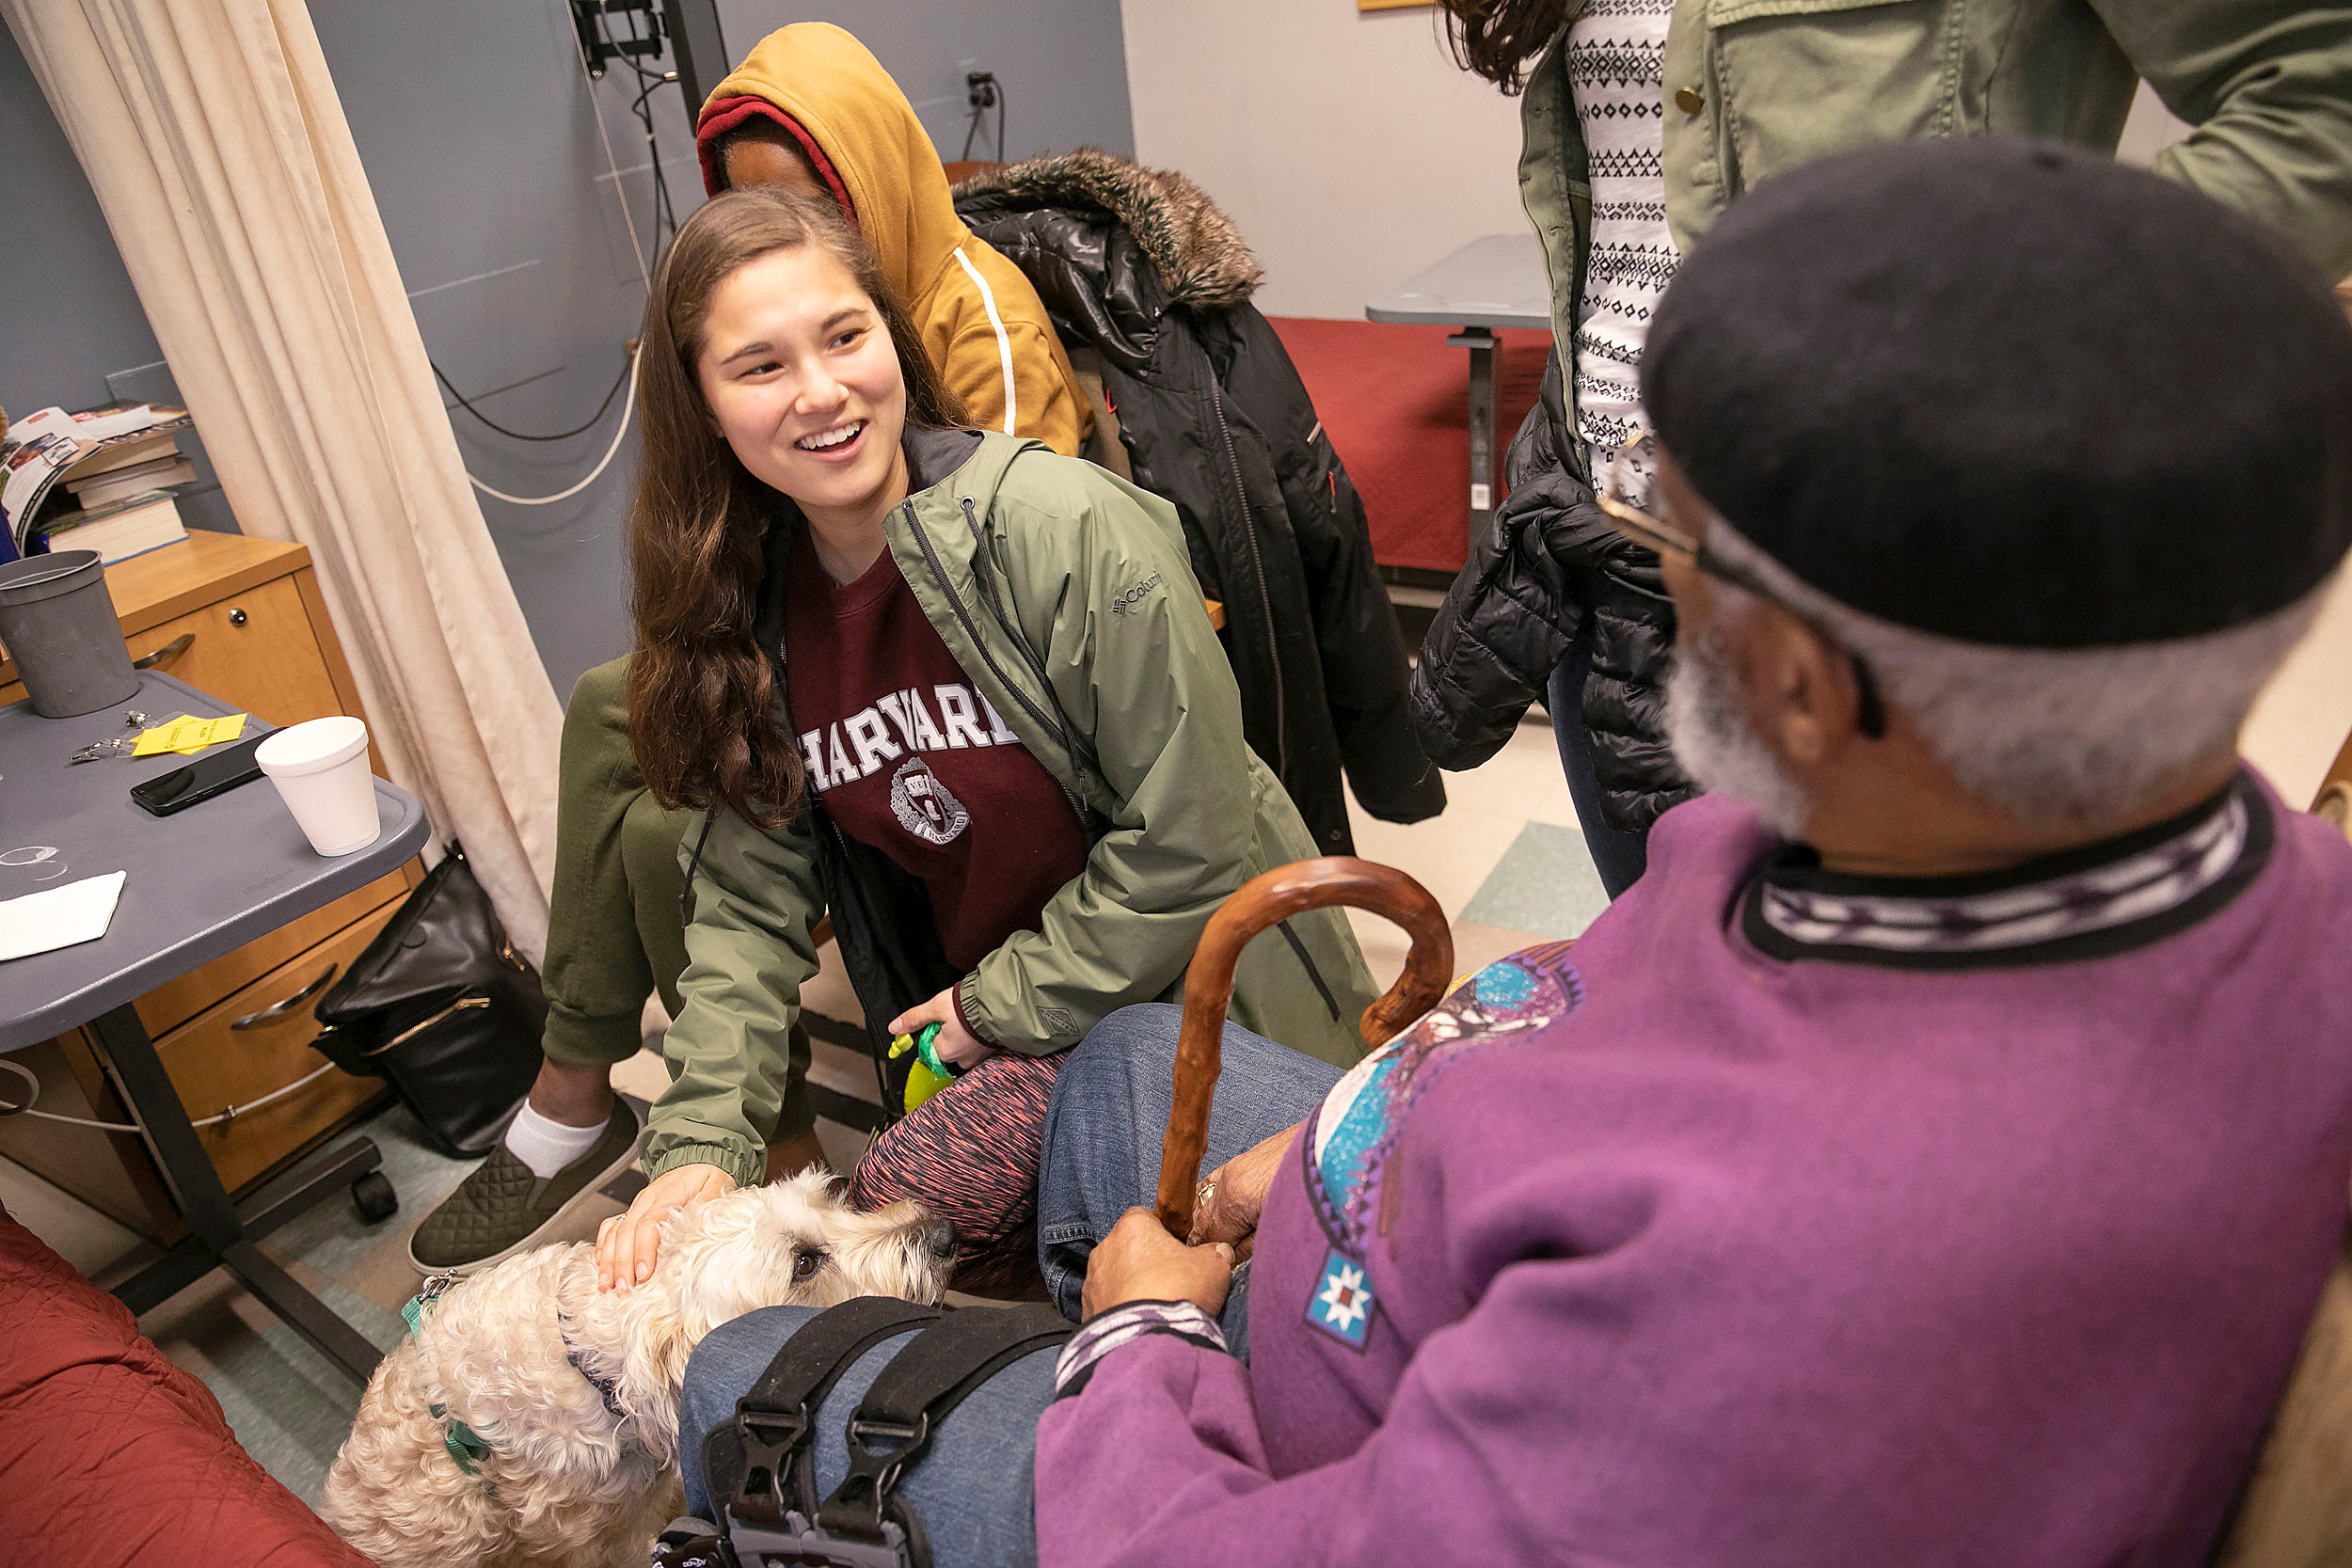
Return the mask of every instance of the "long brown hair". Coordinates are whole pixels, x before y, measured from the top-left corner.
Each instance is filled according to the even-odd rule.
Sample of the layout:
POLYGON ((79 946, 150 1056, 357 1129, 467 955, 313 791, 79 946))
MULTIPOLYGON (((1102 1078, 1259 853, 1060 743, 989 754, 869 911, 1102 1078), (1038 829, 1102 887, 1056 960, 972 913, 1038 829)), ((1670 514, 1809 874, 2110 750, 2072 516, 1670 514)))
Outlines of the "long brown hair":
POLYGON ((628 678, 628 730, 634 757, 651 793, 666 808, 728 806, 747 820, 771 829, 790 820, 802 802, 803 765, 793 737, 774 721, 772 667, 753 636, 764 569, 763 536, 782 503, 779 494, 748 472, 719 432, 702 394, 697 370, 707 313, 718 288, 740 266, 777 251, 811 246, 841 263, 873 303, 890 334, 905 386, 907 422, 920 428, 961 425, 964 411, 928 360, 903 305, 894 295, 870 247, 832 207, 775 189, 723 193, 694 212, 679 228, 653 279, 638 356, 642 451, 630 521, 635 642, 628 678))
POLYGON ((1446 17, 1448 39, 1458 64, 1513 94, 1524 86, 1526 70, 1558 33, 1573 8, 1567 0, 1438 0, 1446 17))

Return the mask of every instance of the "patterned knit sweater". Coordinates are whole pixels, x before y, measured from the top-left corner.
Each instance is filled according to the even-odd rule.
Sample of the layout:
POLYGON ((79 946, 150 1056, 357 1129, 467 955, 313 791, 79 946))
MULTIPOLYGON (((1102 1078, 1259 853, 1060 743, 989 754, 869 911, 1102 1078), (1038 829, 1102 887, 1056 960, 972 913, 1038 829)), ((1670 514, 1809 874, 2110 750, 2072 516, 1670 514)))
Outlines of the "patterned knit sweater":
MULTIPOLYGON (((1667 223, 1663 172, 1663 55, 1673 0, 1589 0, 1571 24, 1566 51, 1568 83, 1590 157, 1592 230, 1578 320, 1574 405, 1577 435, 1594 449, 1596 482, 1605 482, 1611 461, 1629 436, 1646 426, 1638 390, 1638 368, 1652 316, 1678 264, 1678 252, 1667 223)), ((1646 474, 1629 483, 1637 501, 1646 495, 1646 474)))
POLYGON ((1207 1320, 1153 1323, 1145 1306, 1096 1319, 1100 1354, 1041 1418, 1037 1463, 1040 1560, 1047 1564, 1555 1564, 1738 1568, 2192 1568, 2204 1560, 2280 1390, 2344 1228, 2352 1148, 2352 984, 2340 936, 2352 923, 2352 846, 2249 778, 2172 825, 2007 874, 1923 884, 1831 876, 1775 847, 1744 807, 1709 797, 1658 823, 1647 875, 1575 944, 1532 949, 1486 969, 1341 1083, 1308 1123, 1268 1196, 1249 1287, 1250 1362, 1226 1355, 1207 1320))

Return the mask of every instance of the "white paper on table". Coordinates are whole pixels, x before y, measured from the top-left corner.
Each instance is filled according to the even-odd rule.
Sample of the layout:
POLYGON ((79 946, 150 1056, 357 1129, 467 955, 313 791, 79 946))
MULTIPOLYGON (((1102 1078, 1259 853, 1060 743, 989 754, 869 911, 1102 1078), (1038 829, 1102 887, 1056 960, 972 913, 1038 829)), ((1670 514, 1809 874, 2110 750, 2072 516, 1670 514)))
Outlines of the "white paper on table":
POLYGON ((0 960, 12 959, 95 940, 105 935, 128 873, 119 871, 0 902, 0 960))

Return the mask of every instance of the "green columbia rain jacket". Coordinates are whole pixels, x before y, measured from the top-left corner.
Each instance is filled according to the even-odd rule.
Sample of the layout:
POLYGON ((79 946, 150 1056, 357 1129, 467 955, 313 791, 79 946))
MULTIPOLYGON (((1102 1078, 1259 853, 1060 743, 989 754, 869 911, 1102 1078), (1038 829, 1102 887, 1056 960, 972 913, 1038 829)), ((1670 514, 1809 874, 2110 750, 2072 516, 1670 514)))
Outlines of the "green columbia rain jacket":
MULTIPOLYGON (((1301 818, 1276 778, 1244 743, 1237 689, 1193 578, 1174 509, 1096 467, 1004 434, 912 432, 908 443, 917 488, 885 523, 891 557, 965 674, 1068 795, 1092 843, 1084 870, 1045 905, 1039 931, 1018 933, 960 980, 963 1014, 986 1042, 1033 1055, 1069 1049, 1109 1012, 1135 1002, 1181 1000, 1185 970, 1206 922, 1225 897, 1259 872, 1317 853, 1301 818)), ((896 870, 879 855, 848 843, 818 808, 771 832, 723 810, 681 845, 693 901, 678 1013, 664 1047, 675 1080, 653 1112, 644 1164, 649 1178, 679 1164, 707 1162, 755 1181, 786 1102, 800 989, 818 969, 810 928, 829 911, 872 1024, 932 992, 876 996, 862 976, 890 968, 892 890, 873 885, 896 870)), ((1363 1054, 1356 1022, 1376 994, 1343 914, 1324 909, 1261 935, 1242 957, 1230 1018, 1257 1033, 1341 1066, 1363 1054)), ((779 565, 789 551, 790 522, 771 530, 761 637, 772 657, 781 631, 779 565)))

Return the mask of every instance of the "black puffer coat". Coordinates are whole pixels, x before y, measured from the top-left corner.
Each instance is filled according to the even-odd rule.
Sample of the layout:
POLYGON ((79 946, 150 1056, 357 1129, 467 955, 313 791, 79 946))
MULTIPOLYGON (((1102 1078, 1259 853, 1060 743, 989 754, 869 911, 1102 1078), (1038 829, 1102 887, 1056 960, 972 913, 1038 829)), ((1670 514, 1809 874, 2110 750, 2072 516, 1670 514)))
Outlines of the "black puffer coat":
POLYGON ((957 187, 957 210, 970 227, 1031 278, 1069 349, 1093 348, 1136 483, 1177 506, 1202 593, 1225 606, 1224 642, 1241 691, 1247 739, 1281 779, 1325 854, 1353 853, 1341 771, 1366 810, 1381 819, 1411 823, 1443 810, 1443 782, 1417 745, 1406 713, 1407 657, 1374 562, 1363 508, 1279 338, 1249 300, 1259 269, 1230 223, 1191 182, 1089 150, 1011 166, 957 187))
POLYGON ((1473 768, 1498 752, 1580 635, 1592 638, 1591 668, 1579 715, 1552 714, 1553 723, 1582 722, 1591 734, 1609 827, 1644 831, 1665 810, 1696 793, 1676 766, 1664 736, 1663 701, 1676 622, 1655 555, 1616 534, 1596 503, 1565 420, 1557 355, 1547 367, 1539 398, 1505 454, 1509 498, 1496 515, 1491 537, 1462 568, 1428 632, 1411 684, 1411 720, 1424 753, 1447 769, 1473 768))

